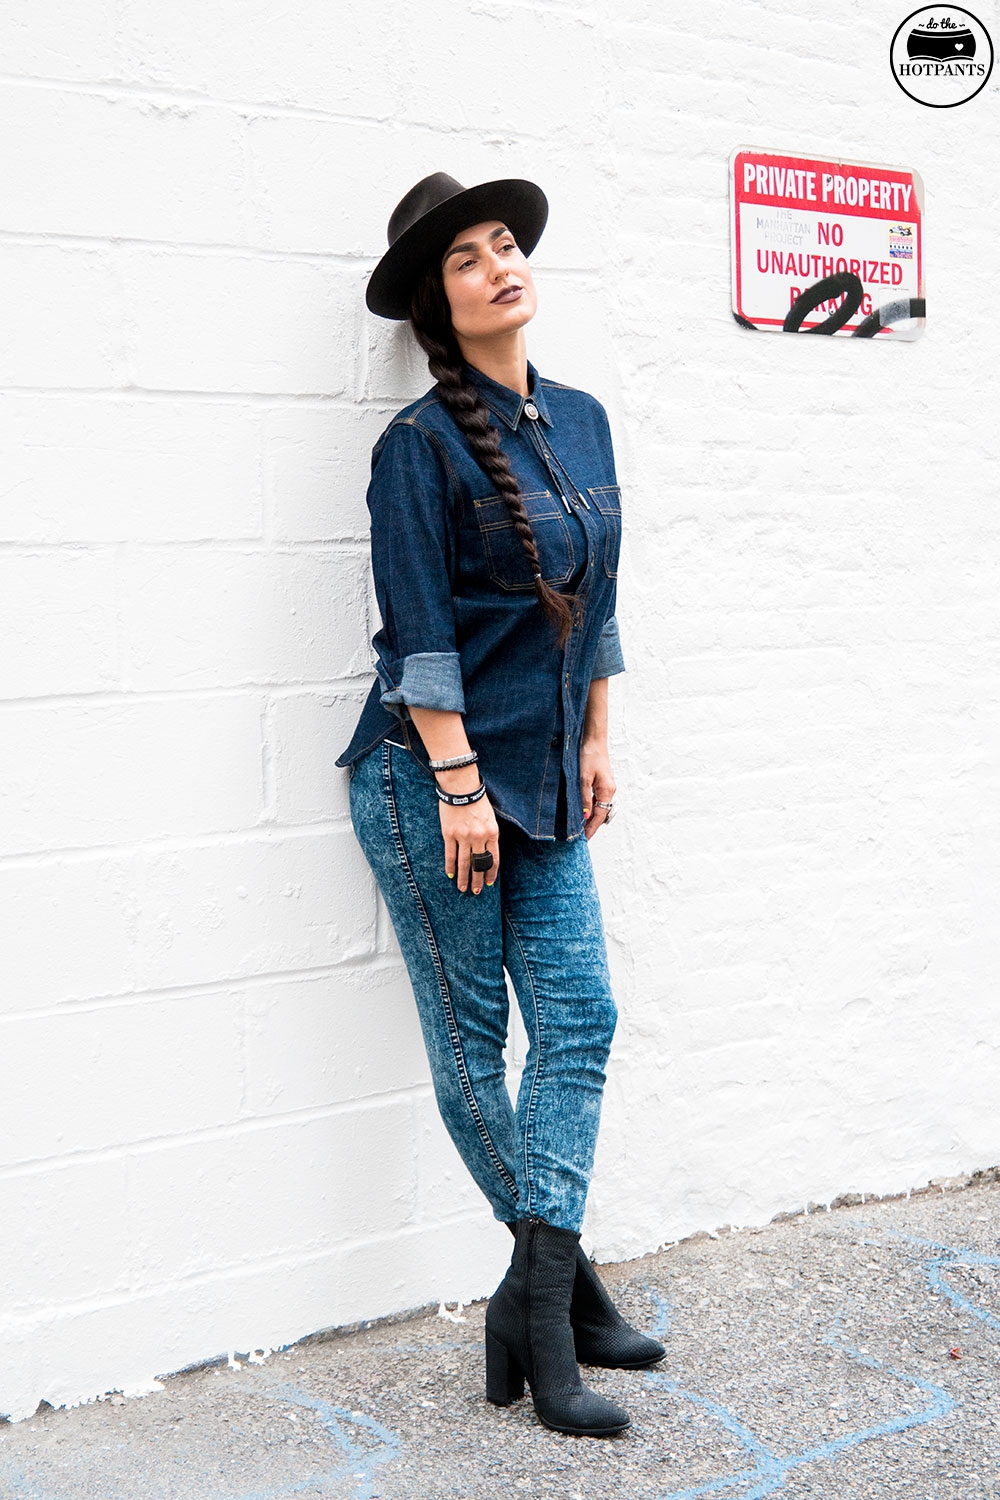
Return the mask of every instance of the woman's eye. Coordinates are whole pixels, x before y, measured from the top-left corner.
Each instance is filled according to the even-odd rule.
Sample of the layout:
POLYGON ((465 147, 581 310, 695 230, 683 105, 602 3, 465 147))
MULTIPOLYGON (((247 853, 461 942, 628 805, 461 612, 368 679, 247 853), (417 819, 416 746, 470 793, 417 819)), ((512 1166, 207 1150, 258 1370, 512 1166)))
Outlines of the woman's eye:
POLYGON ((463 270, 474 263, 473 259, 469 258, 460 263, 458 270, 463 270))

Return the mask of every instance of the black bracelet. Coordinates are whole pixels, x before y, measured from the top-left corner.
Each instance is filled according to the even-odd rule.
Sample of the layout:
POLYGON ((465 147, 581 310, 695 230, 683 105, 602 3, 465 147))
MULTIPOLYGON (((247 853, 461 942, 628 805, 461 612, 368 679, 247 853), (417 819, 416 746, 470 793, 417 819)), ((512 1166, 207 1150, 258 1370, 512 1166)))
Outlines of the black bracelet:
POLYGON ((453 806, 462 806, 479 800, 486 792, 485 782, 481 781, 479 786, 475 791, 465 794, 451 794, 444 791, 435 783, 435 787, 439 799, 453 806))

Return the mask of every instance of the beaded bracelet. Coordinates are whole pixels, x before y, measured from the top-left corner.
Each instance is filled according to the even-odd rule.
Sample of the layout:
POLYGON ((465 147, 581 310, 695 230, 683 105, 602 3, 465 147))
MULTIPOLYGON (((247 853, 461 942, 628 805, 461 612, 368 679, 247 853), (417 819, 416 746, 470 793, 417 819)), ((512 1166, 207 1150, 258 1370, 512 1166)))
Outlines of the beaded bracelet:
POLYGON ((481 781, 479 787, 471 793, 463 794, 452 794, 444 792, 435 782, 437 794, 439 799, 453 806, 462 806, 479 800, 486 792, 485 782, 481 781))
POLYGON ((438 760, 430 759, 428 763, 431 769, 435 771, 456 768, 474 763, 478 760, 478 753, 473 750, 449 759, 438 760))

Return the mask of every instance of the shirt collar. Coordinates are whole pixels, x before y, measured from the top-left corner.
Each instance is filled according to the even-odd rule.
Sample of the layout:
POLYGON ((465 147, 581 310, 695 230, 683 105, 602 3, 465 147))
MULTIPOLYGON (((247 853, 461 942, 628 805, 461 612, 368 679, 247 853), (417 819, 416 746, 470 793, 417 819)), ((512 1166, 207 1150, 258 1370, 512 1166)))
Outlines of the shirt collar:
POLYGON ((549 426, 553 425, 543 394, 541 380, 535 368, 529 361, 527 367, 530 395, 524 398, 516 391, 494 380, 466 361, 463 365, 463 375, 476 389, 489 409, 504 421, 513 430, 517 430, 526 406, 532 403, 537 410, 538 417, 549 426))

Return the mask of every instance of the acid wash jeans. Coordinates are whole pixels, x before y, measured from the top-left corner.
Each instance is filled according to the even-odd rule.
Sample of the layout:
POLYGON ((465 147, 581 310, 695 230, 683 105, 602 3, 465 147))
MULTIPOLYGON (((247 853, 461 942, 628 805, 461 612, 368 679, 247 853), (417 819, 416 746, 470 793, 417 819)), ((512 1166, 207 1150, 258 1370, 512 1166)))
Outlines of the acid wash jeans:
POLYGON ((500 865, 494 884, 476 896, 446 876, 438 799, 433 776, 408 749, 387 739, 351 765, 350 794, 351 821, 388 909, 413 988, 440 1114, 464 1162, 501 1221, 535 1216, 559 1228, 580 1232, 593 1161, 608 1056, 618 1014, 610 985, 601 910, 587 839, 535 841, 509 820, 500 817, 500 865), (505 1081, 504 1049, 510 1011, 503 969, 510 974, 530 1043, 514 1112, 505 1081))

